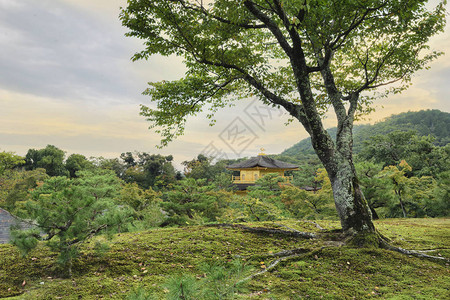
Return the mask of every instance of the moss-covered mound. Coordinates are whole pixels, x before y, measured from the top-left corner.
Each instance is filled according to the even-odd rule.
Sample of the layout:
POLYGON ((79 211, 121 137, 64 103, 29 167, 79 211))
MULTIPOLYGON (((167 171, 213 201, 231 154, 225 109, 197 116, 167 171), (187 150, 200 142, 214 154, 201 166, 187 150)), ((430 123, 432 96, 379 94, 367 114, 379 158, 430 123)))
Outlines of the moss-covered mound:
MULTIPOLYGON (((193 226, 189 227, 160 229, 116 235, 109 241, 102 237, 96 238, 82 248, 79 258, 74 262, 72 278, 61 278, 55 259, 57 255, 42 245, 24 259, 12 245, 0 245, 0 297, 14 297, 21 299, 123 299, 138 287, 153 294, 156 299, 163 299, 169 294, 164 284, 169 278, 179 274, 193 274, 200 282, 205 275, 201 267, 205 264, 225 264, 237 258, 250 267, 247 276, 270 267, 271 262, 278 258, 273 255, 284 250, 300 249, 297 255, 282 261, 274 268, 247 281, 245 289, 235 294, 235 298, 250 299, 364 299, 374 298, 391 299, 450 299, 450 267, 444 262, 440 263, 379 249, 355 249, 343 246, 339 241, 330 240, 331 234, 325 234, 320 239, 305 239, 287 235, 257 233, 238 228, 206 226, 193 226), (99 242, 107 243, 108 252, 99 242)), ((428 254, 450 257, 450 219, 393 219, 378 221, 376 225, 380 232, 392 240, 392 244, 407 249, 425 250, 428 254)), ((254 223, 245 225, 252 227, 276 227, 286 230, 285 226, 299 231, 322 232, 312 222, 290 220, 277 223, 254 223)), ((320 226, 328 230, 337 228, 339 224, 328 221, 316 221, 320 226)))

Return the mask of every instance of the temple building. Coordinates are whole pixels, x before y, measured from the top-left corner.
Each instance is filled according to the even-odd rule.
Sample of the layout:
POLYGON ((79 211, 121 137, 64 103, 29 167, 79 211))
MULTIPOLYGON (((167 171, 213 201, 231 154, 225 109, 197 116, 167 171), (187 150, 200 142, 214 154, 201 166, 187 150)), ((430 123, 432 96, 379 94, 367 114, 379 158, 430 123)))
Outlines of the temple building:
POLYGON ((292 180, 292 176, 285 176, 285 171, 292 170, 298 170, 298 166, 296 165, 280 161, 269 157, 262 153, 257 156, 241 162, 229 165, 225 168, 235 171, 239 171, 239 175, 232 177, 233 184, 237 186, 238 190, 242 191, 246 190, 248 186, 254 185, 257 180, 261 177, 267 174, 272 173, 278 173, 281 177, 285 178, 288 183, 292 180))

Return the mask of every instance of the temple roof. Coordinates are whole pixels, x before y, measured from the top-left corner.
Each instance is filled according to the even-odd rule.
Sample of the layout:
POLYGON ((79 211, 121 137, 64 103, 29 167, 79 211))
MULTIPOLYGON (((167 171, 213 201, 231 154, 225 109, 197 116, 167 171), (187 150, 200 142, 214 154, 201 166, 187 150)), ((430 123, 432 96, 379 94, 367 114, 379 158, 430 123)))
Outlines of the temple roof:
POLYGON ((227 166, 226 168, 229 169, 238 169, 253 168, 258 167, 272 169, 296 169, 299 167, 296 165, 292 164, 273 159, 265 155, 258 155, 258 156, 248 159, 248 160, 233 164, 227 166))

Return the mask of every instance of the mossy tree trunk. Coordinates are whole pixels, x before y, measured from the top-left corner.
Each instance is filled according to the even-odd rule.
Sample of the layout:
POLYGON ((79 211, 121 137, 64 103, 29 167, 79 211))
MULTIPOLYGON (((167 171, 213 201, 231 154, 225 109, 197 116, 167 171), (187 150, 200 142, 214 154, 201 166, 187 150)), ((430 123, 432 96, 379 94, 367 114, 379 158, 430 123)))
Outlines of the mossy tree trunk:
POLYGON ((322 129, 310 130, 313 146, 316 152, 328 173, 329 178, 331 182, 335 204, 341 223, 342 229, 351 234, 358 234, 375 233, 376 231, 372 221, 372 215, 369 207, 361 190, 353 162, 352 147, 352 134, 353 120, 349 121, 348 116, 337 122, 339 123, 338 131, 335 144, 331 139, 327 132, 322 129))
POLYGON ((323 126, 320 114, 317 109, 317 103, 311 88, 309 77, 302 67, 304 60, 294 61, 294 72, 298 79, 298 90, 303 104, 301 108, 298 106, 288 111, 301 122, 311 137, 313 148, 327 171, 331 182, 336 208, 344 231, 356 235, 362 236, 367 233, 376 233, 370 209, 360 188, 353 162, 353 136, 352 132, 355 114, 358 106, 359 92, 352 93, 347 100, 349 104, 347 110, 342 100, 342 94, 337 88, 329 64, 320 72, 329 98, 337 118, 338 128, 335 142, 330 136, 323 126))
POLYGON ((338 172, 332 172, 329 176, 332 186, 336 209, 340 218, 342 227, 344 231, 351 230, 355 232, 374 232, 375 228, 372 222, 372 217, 370 209, 360 188, 358 181, 352 162, 344 159, 338 165, 338 172))

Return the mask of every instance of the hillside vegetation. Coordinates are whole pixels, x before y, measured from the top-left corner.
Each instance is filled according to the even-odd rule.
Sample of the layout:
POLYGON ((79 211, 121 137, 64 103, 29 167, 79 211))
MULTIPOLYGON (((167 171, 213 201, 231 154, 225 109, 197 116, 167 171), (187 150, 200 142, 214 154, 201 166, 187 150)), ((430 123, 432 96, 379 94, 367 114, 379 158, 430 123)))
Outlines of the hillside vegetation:
MULTIPOLYGON (((401 217, 446 216, 450 214, 450 143, 450 114, 436 110, 416 111, 392 116, 384 121, 373 125, 360 125, 354 127, 354 162, 363 192, 375 217, 401 217)), ((278 159, 299 165, 300 171, 294 172, 294 185, 301 187, 308 187, 316 189, 325 187, 319 175, 322 165, 312 149, 310 140, 305 139, 275 157, 278 159)), ((336 127, 329 130, 332 136, 336 134, 336 127)))
MULTIPOLYGON (((385 135, 396 130, 403 131, 408 131, 412 130, 416 132, 418 136, 425 136, 432 135, 435 139, 434 144, 438 146, 446 146, 450 141, 450 113, 444 112, 437 110, 424 110, 416 112, 406 112, 390 116, 383 121, 372 125, 355 125, 353 129, 354 143, 354 152, 358 153, 362 150, 364 142, 377 135, 385 135)), ((304 155, 315 154, 311 145, 310 138, 306 138, 289 148, 283 151, 280 155, 285 156, 298 156, 299 153, 304 155)), ((327 130, 334 139, 337 128, 335 127, 327 130)))

